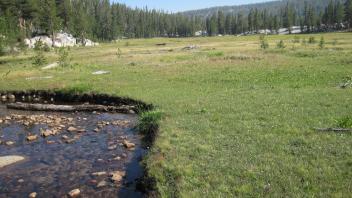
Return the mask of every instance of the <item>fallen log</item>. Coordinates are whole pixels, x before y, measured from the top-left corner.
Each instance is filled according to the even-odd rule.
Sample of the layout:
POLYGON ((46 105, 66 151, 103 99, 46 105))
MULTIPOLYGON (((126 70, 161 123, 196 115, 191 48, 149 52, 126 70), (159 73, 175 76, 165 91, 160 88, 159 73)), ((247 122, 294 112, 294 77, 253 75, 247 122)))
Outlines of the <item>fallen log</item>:
POLYGON ((315 128, 316 131, 321 132, 352 132, 352 129, 344 128, 315 128))
POLYGON ((44 104, 37 104, 21 103, 17 102, 19 103, 13 103, 7 104, 7 108, 10 109, 24 110, 35 111, 51 111, 66 112, 87 111, 95 111, 123 113, 134 113, 134 107, 132 106, 114 106, 94 105, 85 104, 81 105, 64 105, 44 104))

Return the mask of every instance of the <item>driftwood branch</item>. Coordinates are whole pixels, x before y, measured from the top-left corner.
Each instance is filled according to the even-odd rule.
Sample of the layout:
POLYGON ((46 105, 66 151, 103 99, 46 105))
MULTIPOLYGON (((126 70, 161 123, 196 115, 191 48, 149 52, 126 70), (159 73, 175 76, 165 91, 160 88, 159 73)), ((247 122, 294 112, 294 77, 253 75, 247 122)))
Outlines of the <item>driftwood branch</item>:
POLYGON ((7 104, 7 108, 10 109, 24 110, 37 111, 53 111, 66 112, 87 111, 100 111, 107 112, 128 113, 134 113, 133 109, 135 109, 131 106, 117 106, 119 107, 114 106, 94 105, 85 104, 81 105, 63 105, 43 104, 39 104, 19 103, 9 103, 11 104, 7 104))
POLYGON ((352 129, 344 128, 315 128, 316 131, 321 132, 352 132, 352 129))

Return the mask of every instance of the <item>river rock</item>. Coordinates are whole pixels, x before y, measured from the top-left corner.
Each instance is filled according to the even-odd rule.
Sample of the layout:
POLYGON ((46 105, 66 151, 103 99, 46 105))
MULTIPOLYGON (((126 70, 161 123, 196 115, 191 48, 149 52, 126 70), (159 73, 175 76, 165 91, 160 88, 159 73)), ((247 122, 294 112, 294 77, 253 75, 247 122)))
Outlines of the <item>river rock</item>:
POLYGON ((135 146, 135 144, 130 142, 126 140, 125 141, 124 139, 123 144, 127 149, 133 149, 135 146))
POLYGON ((72 190, 68 193, 69 197, 74 198, 74 197, 78 197, 80 194, 81 193, 79 189, 76 189, 72 190))
POLYGON ((7 96, 9 100, 14 100, 16 98, 15 95, 11 94, 7 94, 9 95, 7 96))
POLYGON ((122 180, 125 175, 125 171, 115 171, 110 173, 111 179, 112 181, 117 183, 122 181, 122 180))
POLYGON ((9 165, 19 162, 24 160, 25 158, 21 156, 11 155, 13 156, 4 156, 0 157, 0 168, 2 168, 9 165))

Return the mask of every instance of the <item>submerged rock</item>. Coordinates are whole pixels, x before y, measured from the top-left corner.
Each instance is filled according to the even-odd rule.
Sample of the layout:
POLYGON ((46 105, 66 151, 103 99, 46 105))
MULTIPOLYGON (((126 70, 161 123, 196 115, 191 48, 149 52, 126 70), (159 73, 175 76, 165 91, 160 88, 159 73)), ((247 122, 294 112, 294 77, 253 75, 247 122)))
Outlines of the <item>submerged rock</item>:
POLYGON ((33 192, 29 194, 29 198, 36 198, 37 197, 37 193, 35 192, 33 192))
POLYGON ((4 156, 0 157, 0 168, 2 168, 9 165, 19 162, 25 159, 25 158, 21 156, 12 155, 10 156, 4 156))
POLYGON ((8 146, 11 146, 15 144, 13 141, 8 141, 4 143, 8 146))
POLYGON ((105 181, 102 181, 97 184, 97 188, 102 188, 109 185, 109 183, 104 180, 105 181))
POLYGON ((74 198, 74 197, 78 197, 80 194, 81 193, 79 189, 76 189, 72 190, 68 193, 69 197, 74 198))
POLYGON ((69 132, 77 132, 78 130, 78 129, 74 127, 70 127, 66 130, 69 132))

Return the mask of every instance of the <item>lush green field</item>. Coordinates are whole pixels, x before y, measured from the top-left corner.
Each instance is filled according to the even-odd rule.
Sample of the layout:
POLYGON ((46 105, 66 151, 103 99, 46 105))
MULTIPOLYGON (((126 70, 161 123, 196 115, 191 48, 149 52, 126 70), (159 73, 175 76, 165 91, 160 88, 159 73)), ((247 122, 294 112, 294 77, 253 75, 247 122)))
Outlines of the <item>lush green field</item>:
MULTIPOLYGON (((263 197, 350 197, 352 193, 352 136, 348 132, 343 134, 315 132, 313 127, 333 127, 338 125, 338 120, 352 115, 352 88, 342 89, 338 87, 345 77, 352 77, 352 34, 348 33, 324 34, 326 44, 325 49, 319 49, 318 44, 293 43, 293 36, 269 36, 270 50, 259 50, 259 36, 176 39, 158 39, 126 40, 113 44, 106 44, 93 48, 72 48, 70 53, 72 57, 72 68, 60 68, 43 71, 31 64, 33 51, 25 55, 0 57, 0 89, 42 89, 63 88, 81 91, 93 91, 131 97, 155 104, 164 113, 160 134, 153 150, 146 161, 151 175, 158 179, 157 187, 163 197, 263 197), (110 75, 94 76, 90 74, 97 70, 105 70, 112 71, 110 75), (53 76, 53 79, 25 80, 26 77, 53 76), (284 49, 276 49, 276 43, 282 39, 288 47, 284 49), (198 50, 181 50, 191 44, 199 46, 198 50), (157 43, 167 43, 167 46, 156 46, 157 43), (119 47, 122 53, 120 57, 116 56, 119 47)), ((53 52, 47 54, 51 63, 58 59, 58 55, 53 52)), ((311 35, 299 35, 301 39, 308 39, 311 35)), ((314 35, 318 43, 321 35, 314 35)))

